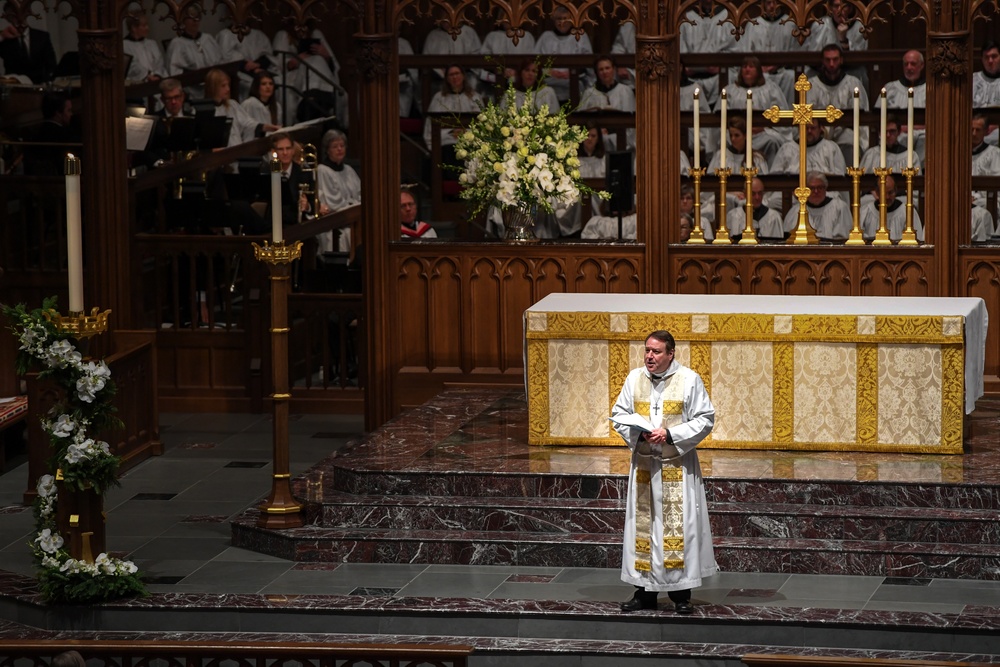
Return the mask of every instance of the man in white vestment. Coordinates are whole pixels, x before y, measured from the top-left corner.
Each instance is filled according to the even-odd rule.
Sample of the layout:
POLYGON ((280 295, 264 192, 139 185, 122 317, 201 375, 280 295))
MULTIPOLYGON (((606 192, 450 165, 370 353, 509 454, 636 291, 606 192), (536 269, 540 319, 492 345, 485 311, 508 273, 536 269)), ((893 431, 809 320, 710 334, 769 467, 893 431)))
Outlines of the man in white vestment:
MULTIPOLYGON (((887 108, 902 110, 908 108, 908 91, 911 87, 914 91, 913 102, 914 108, 922 109, 926 108, 926 80, 924 72, 925 63, 922 53, 917 50, 910 50, 905 53, 902 60, 903 70, 903 76, 899 79, 887 83, 885 87, 887 95, 887 108)), ((917 128, 907 128, 907 132, 914 132, 914 150, 923 160, 925 153, 925 129, 921 126, 917 128)), ((873 111, 878 107, 879 102, 877 98, 873 103, 873 111)), ((899 141, 905 146, 905 134, 899 141)))
MULTIPOLYGON (((886 207, 887 229, 890 240, 894 243, 898 243, 906 227, 906 210, 905 201, 897 198, 895 180, 891 175, 886 177, 886 207)), ((863 204, 861 208, 860 225, 863 237, 867 241, 873 241, 880 225, 879 191, 876 189, 870 202, 863 204)), ((917 240, 924 243, 924 233, 922 223, 918 212, 914 206, 913 213, 913 227, 917 240)))
MULTIPOLYGON (((849 206, 843 199, 827 196, 828 180, 822 172, 812 172, 807 175, 807 186, 811 189, 806 204, 806 208, 808 224, 814 229, 818 238, 826 242, 839 242, 847 239, 853 227, 853 219, 849 206)), ((789 234, 794 232, 798 224, 798 204, 792 206, 786 214, 784 221, 784 230, 789 234)))
MULTIPOLYGON (((840 176, 846 172, 846 164, 843 153, 838 145, 824 137, 823 129, 818 120, 812 120, 806 127, 806 171, 817 171, 830 175, 840 176)), ((771 174, 785 173, 790 174, 797 174, 801 171, 799 162, 800 154, 798 141, 794 140, 785 143, 777 152, 771 164, 770 169, 771 174)))
POLYGON ((706 496, 696 447, 712 430, 716 414, 700 375, 675 361, 675 340, 668 331, 651 332, 645 341, 644 366, 629 372, 612 411, 616 429, 632 451, 627 500, 621 575, 623 581, 637 587, 633 597, 620 605, 625 612, 657 608, 657 593, 666 590, 678 614, 692 614, 691 589, 700 586, 703 578, 714 575, 718 569, 714 556, 706 496))
MULTIPOLYGON (((614 60, 608 56, 599 56, 595 62, 595 69, 598 79, 593 86, 584 91, 578 109, 580 111, 604 111, 609 110, 635 114, 636 108, 634 90, 617 81, 617 70, 614 60)), ((635 128, 627 128, 626 133, 627 149, 635 150, 635 128)), ((605 138, 606 150, 616 150, 614 135, 608 134, 605 138)))
MULTIPOLYGON (((973 115, 972 124, 972 176, 1000 176, 1000 148, 984 141, 989 128, 989 118, 985 113, 978 112, 973 115)), ((973 191, 973 201, 977 206, 986 207, 987 191, 973 191)))
MULTIPOLYGON (((892 114, 887 114, 886 121, 886 167, 894 169, 898 173, 907 166, 907 150, 904 144, 900 142, 900 130, 898 118, 892 114)), ((881 153, 879 145, 874 145, 864 152, 859 165, 866 169, 869 173, 873 173, 873 169, 880 166, 881 153)), ((913 167, 921 167, 920 156, 914 150, 913 167)))
MULTIPOLYGON (((808 94, 808 102, 817 110, 821 110, 830 105, 842 110, 849 110, 853 108, 853 95, 856 87, 859 91, 860 106, 868 109, 869 101, 865 87, 858 78, 844 70, 843 49, 836 43, 824 45, 822 52, 822 63, 818 73, 809 79, 812 87, 808 94)), ((838 127, 831 127, 830 139, 839 144, 849 148, 853 146, 853 128, 845 124, 838 127)), ((862 150, 867 149, 869 143, 866 129, 862 127, 859 142, 862 150)))
MULTIPOLYGON (((752 227, 759 238, 775 241, 784 240, 783 220, 779 211, 771 208, 764 203, 765 190, 763 182, 759 178, 753 177, 751 188, 751 202, 753 209, 752 215, 753 221, 752 227)), ((731 239, 735 242, 739 242, 746 227, 746 208, 744 201, 738 205, 728 208, 726 224, 731 239)))
POLYGON ((971 208, 971 224, 972 228, 971 241, 981 243, 990 241, 995 233, 993 216, 987 209, 973 205, 971 208))

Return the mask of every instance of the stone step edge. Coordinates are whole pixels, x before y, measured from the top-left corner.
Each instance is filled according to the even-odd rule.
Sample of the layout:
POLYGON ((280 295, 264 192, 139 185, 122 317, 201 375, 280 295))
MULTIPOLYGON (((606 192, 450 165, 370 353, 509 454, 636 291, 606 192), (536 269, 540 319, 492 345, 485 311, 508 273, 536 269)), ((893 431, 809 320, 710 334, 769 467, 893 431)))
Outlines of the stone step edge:
MULTIPOLYGON (((621 499, 603 499, 540 497, 486 497, 470 496, 456 497, 417 495, 371 496, 337 492, 332 497, 309 503, 323 508, 356 506, 425 507, 510 509, 573 510, 587 509, 599 512, 624 512, 625 501, 621 499)), ((922 506, 907 506, 903 507, 783 503, 721 502, 709 501, 709 513, 724 514, 754 514, 772 516, 786 515, 795 516, 861 518, 885 518, 907 520, 952 520, 994 522, 998 519, 996 510, 961 508, 937 508, 922 506)))
MULTIPOLYGON (((463 531, 348 528, 340 529, 310 525, 300 528, 266 531, 272 538, 293 542, 308 541, 317 547, 321 542, 366 541, 397 542, 435 542, 444 543, 467 542, 541 544, 570 544, 593 546, 621 545, 621 535, 589 533, 524 533, 508 531, 463 531)), ((944 550, 950 556, 1000 557, 1000 545, 975 545, 956 543, 931 543, 795 538, 743 537, 712 536, 716 549, 738 549, 745 550, 880 553, 941 555, 944 550)), ((256 526, 257 510, 250 510, 230 522, 233 532, 241 530, 263 531, 256 526)))

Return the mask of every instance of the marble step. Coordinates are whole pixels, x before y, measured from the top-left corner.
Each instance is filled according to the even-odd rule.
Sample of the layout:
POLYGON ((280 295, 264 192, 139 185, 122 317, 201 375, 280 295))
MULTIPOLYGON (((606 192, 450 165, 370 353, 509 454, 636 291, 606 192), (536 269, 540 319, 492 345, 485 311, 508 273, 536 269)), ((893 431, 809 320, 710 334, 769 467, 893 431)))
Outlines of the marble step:
MULTIPOLYGON (((414 563, 442 563, 537 566, 620 567, 621 534, 583 533, 542 533, 454 530, 401 530, 378 528, 329 528, 312 524, 297 529, 264 531, 256 527, 257 510, 248 510, 232 522, 232 544, 295 561, 414 563)), ((963 578, 1000 580, 1000 545, 991 545, 823 539, 715 536, 716 559, 725 571, 845 574, 884 576, 963 578)))
MULTIPOLYGON (((357 495, 392 496, 403 495, 426 496, 511 498, 515 497, 544 498, 614 499, 626 497, 628 479, 623 475, 600 474, 596 475, 533 473, 446 471, 387 471, 337 467, 324 483, 324 492, 339 492, 357 495)), ((975 485, 955 483, 813 480, 745 479, 710 477, 705 480, 708 500, 718 502, 785 503, 812 505, 843 505, 885 507, 913 507, 1000 510, 1000 485, 975 485)), ((301 482, 303 495, 306 482, 301 482)))
MULTIPOLYGON (((622 533, 624 520, 624 502, 618 499, 536 498, 444 498, 428 496, 393 496, 377 498, 334 493, 324 498, 317 523, 328 528, 356 527, 396 529, 506 531, 549 533, 622 533)), ((1000 524, 992 510, 946 509, 915 507, 865 507, 791 504, 709 503, 714 535, 725 536, 831 539, 860 539, 916 542, 1000 544, 1000 524)))

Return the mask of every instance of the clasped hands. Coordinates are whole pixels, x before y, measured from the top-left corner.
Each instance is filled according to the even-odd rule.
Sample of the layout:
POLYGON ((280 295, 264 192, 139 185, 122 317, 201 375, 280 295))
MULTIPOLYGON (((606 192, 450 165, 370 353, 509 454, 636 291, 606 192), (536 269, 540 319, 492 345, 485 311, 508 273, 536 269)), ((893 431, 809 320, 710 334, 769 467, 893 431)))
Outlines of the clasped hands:
POLYGON ((637 452, 643 456, 656 456, 668 459, 679 457, 681 452, 671 443, 665 428, 657 428, 652 431, 641 434, 637 444, 637 452))

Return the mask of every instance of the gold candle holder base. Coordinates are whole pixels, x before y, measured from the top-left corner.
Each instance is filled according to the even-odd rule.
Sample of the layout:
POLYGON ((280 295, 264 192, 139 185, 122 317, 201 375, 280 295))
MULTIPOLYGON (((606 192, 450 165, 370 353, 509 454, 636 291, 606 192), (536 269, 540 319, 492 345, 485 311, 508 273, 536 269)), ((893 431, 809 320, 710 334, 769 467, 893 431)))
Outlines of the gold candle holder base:
POLYGON ((753 227, 752 181, 757 175, 759 170, 756 168, 749 168, 743 167, 741 172, 745 179, 745 226, 738 245, 757 245, 758 243, 753 227))
POLYGON ((892 172, 892 168, 876 168, 872 171, 878 176, 880 198, 879 203, 879 228, 876 233, 872 246, 888 246, 892 245, 887 228, 886 185, 886 179, 892 172))
POLYGON ((906 227, 898 244, 902 246, 916 246, 920 244, 916 237, 913 225, 913 178, 918 172, 920 168, 914 167, 909 167, 901 170, 906 179, 907 196, 906 201, 906 227))
POLYGON ((848 239, 845 244, 849 246, 865 245, 865 241, 860 226, 860 179, 864 172, 864 168, 847 167, 847 172, 852 180, 852 212, 853 226, 848 239))
POLYGON ((694 218, 691 233, 686 243, 689 244, 705 244, 706 242, 703 229, 701 225, 701 180, 706 172, 706 168, 700 168, 696 169, 690 169, 689 173, 693 180, 694 192, 694 218))
POLYGON ((806 203, 811 192, 810 188, 806 186, 800 186, 795 189, 794 194, 799 203, 798 218, 796 229, 787 242, 794 245, 807 245, 814 244, 818 242, 812 229, 809 225, 807 213, 806 203))
POLYGON ((54 310, 45 311, 44 317, 55 324, 61 332, 69 334, 78 339, 88 338, 107 331, 108 327, 108 320, 111 310, 100 311, 99 307, 93 307, 90 316, 82 312, 71 312, 65 316, 54 310))
POLYGON ((252 244, 254 251, 255 259, 270 264, 276 264, 289 263, 300 258, 303 245, 301 241, 296 241, 291 244, 287 244, 282 241, 275 244, 270 244, 266 242, 261 246, 254 242, 252 244))
POLYGON ((731 244, 731 239, 728 232, 728 227, 726 223, 726 210, 727 206, 726 202, 727 180, 731 173, 731 168, 719 168, 714 171, 719 179, 718 209, 715 239, 712 244, 731 244))

